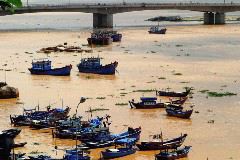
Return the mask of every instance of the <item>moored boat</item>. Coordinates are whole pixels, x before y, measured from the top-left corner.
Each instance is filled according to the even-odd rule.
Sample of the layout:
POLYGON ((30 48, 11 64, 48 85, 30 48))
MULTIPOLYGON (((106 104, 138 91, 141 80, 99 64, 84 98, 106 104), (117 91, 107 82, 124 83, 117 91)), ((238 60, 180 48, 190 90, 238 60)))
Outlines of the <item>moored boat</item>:
POLYGON ((88 148, 80 148, 76 147, 78 148, 67 150, 66 151, 66 152, 63 158, 63 160, 90 160, 89 152, 85 150, 88 148))
POLYGON ((170 107, 166 107, 166 111, 168 116, 171 116, 185 119, 189 119, 191 117, 193 110, 194 109, 188 110, 178 109, 170 107))
POLYGON ((100 74, 107 75, 111 75, 115 74, 116 69, 118 65, 118 62, 115 61, 115 62, 109 64, 103 65, 101 63, 100 57, 92 57, 90 58, 82 58, 79 64, 77 65, 79 72, 86 73, 100 74))
POLYGON ((129 103, 131 107, 131 108, 142 109, 147 109, 160 108, 164 108, 165 106, 165 104, 160 102, 159 103, 155 102, 157 101, 157 98, 155 97, 142 97, 140 98, 141 102, 136 103, 135 104, 134 99, 131 101, 129 101, 129 103))
POLYGON ((10 120, 12 125, 13 124, 15 126, 35 126, 35 125, 39 127, 40 128, 47 127, 51 122, 53 126, 53 124, 58 120, 67 118, 70 108, 68 107, 67 106, 65 110, 58 108, 51 109, 49 105, 46 111, 40 111, 35 109, 31 109, 27 110, 25 108, 22 115, 10 115, 10 120))
POLYGON ((20 129, 14 128, 15 129, 11 129, 0 131, 0 159, 3 160, 7 160, 9 158, 11 151, 11 150, 14 146, 14 141, 15 137, 22 131, 20 129))
POLYGON ((101 152, 102 154, 103 159, 112 159, 126 156, 132 154, 134 154, 136 152, 136 148, 134 148, 134 147, 136 140, 135 138, 123 138, 125 139, 120 139, 114 142, 116 143, 114 144, 125 145, 125 147, 117 148, 116 147, 113 149, 106 149, 106 150, 101 152))
POLYGON ((108 45, 112 44, 113 39, 110 37, 92 37, 87 39, 89 45, 108 45))
POLYGON ((136 128, 128 127, 128 130, 122 133, 118 134, 113 134, 111 135, 112 139, 116 140, 118 139, 129 138, 133 138, 137 140, 141 139, 140 138, 141 131, 141 127, 136 128))
POLYGON ((170 103, 176 105, 174 104, 179 105, 183 105, 188 98, 189 97, 179 97, 176 99, 169 98, 170 102, 170 103))
MULTIPOLYGON (((139 144, 136 144, 138 148, 142 151, 153 150, 161 150, 172 149, 176 149, 176 148, 181 146, 185 140, 187 136, 187 134, 183 134, 185 135, 182 135, 176 138, 169 140, 165 140, 165 141, 163 140, 159 141, 159 137, 157 140, 158 141, 148 141, 144 142, 144 141, 139 144)), ((154 135, 155 136, 157 137, 158 136, 154 135)), ((161 135, 160 137, 162 137, 161 135)))
POLYGON ((150 27, 150 28, 148 32, 151 34, 165 34, 167 30, 166 28, 158 26, 154 26, 150 27))
POLYGON ((91 32, 91 37, 86 40, 88 40, 88 44, 91 45, 109 45, 113 42, 120 42, 122 38, 122 34, 118 33, 116 32, 118 31, 96 31, 92 33, 91 32))
POLYGON ((160 96, 173 97, 184 97, 188 96, 189 92, 190 94, 191 89, 189 88, 187 88, 186 91, 182 92, 167 91, 156 91, 156 95, 160 96))
POLYGON ((29 72, 30 70, 31 74, 40 75, 46 75, 63 76, 69 76, 72 68, 72 67, 71 63, 70 65, 66 65, 65 67, 57 68, 52 68, 51 65, 51 61, 48 59, 39 59, 37 60, 33 60, 32 63, 32 68, 29 68, 29 72))
POLYGON ((187 157, 189 152, 191 148, 191 146, 186 146, 183 148, 177 149, 174 151, 169 151, 171 152, 165 151, 161 151, 160 153, 155 155, 155 160, 174 160, 187 157))
POLYGON ((108 147, 114 145, 114 141, 112 140, 105 140, 101 141, 95 141, 97 142, 92 141, 88 141, 83 144, 85 145, 91 149, 98 148, 108 147))

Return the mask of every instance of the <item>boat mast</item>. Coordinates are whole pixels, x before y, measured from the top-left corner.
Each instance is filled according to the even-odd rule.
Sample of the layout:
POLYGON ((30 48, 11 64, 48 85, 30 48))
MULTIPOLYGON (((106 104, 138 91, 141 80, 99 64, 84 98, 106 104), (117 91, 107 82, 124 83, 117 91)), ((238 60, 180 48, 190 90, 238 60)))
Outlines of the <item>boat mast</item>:
POLYGON ((62 110, 63 108, 63 97, 62 99, 62 110))
POLYGON ((5 83, 5 85, 7 80, 5 79, 7 79, 6 76, 6 68, 5 71, 5 78, 4 76, 5 83))

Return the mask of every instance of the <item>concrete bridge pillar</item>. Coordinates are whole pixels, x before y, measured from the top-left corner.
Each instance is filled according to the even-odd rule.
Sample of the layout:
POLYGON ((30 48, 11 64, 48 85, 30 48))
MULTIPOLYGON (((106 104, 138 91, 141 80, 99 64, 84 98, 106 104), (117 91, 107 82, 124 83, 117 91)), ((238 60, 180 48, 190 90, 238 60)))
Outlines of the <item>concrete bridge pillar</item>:
POLYGON ((210 12, 205 12, 204 15, 204 24, 209 25, 214 24, 215 20, 214 19, 214 13, 210 12))
POLYGON ((93 13, 93 28, 112 28, 113 26, 113 14, 105 14, 93 13))
POLYGON ((216 13, 215 16, 215 24, 225 24, 225 13, 216 13))

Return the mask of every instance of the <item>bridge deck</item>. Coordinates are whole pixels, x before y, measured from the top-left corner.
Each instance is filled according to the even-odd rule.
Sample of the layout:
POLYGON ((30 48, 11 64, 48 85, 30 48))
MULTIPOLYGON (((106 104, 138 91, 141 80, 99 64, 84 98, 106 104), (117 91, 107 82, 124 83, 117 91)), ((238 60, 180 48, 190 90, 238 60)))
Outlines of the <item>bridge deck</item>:
MULTIPOLYGON (((240 11, 240 3, 111 3, 113 4, 107 3, 96 3, 83 3, 65 3, 63 4, 59 4, 55 5, 51 4, 25 4, 25 6, 16 10, 15 13, 18 14, 26 13, 43 12, 83 12, 90 13, 111 14, 134 11, 149 10, 173 9, 180 10, 188 10, 192 11, 209 12, 217 12, 222 13, 229 12, 240 11)), ((3 12, 2 10, 1 15, 5 15, 10 13, 3 12)))

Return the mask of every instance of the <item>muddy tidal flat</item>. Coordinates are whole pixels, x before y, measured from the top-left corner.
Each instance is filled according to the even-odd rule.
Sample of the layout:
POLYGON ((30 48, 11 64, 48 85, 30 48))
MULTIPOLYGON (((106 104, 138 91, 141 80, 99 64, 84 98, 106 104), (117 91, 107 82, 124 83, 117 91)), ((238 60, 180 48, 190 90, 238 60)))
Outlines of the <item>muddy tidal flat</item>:
MULTIPOLYGON (((172 138, 184 133, 189 134, 184 145, 191 145, 192 149, 188 155, 188 160, 216 160, 239 159, 240 150, 240 103, 239 99, 240 73, 240 30, 239 25, 232 25, 212 26, 195 25, 191 26, 169 26, 166 35, 156 35, 148 34, 148 28, 123 28, 118 31, 124 35, 121 43, 114 43, 110 46, 93 48, 93 53, 52 53, 48 54, 35 52, 42 48, 62 44, 66 41, 70 45, 87 47, 87 38, 90 34, 90 30, 68 31, 18 31, 0 32, 0 80, 4 82, 6 70, 6 80, 8 84, 19 89, 20 95, 19 99, 0 100, 0 116, 1 122, 0 131, 11 127, 9 118, 10 114, 21 114, 24 108, 34 108, 39 103, 42 110, 50 104, 56 107, 62 106, 62 99, 65 106, 71 107, 70 115, 74 114, 80 97, 88 97, 87 101, 79 106, 78 115, 88 119, 91 115, 85 111, 91 109, 102 108, 110 110, 92 112, 94 116, 102 116, 110 114, 112 123, 110 127, 111 132, 116 133, 126 130, 127 126, 142 127, 141 140, 148 140, 150 135, 163 132, 164 138, 172 138), (194 112, 190 120, 185 120, 167 117, 164 109, 142 110, 129 109, 128 101, 132 99, 138 100, 142 96, 155 96, 155 92, 145 92, 152 90, 170 88, 177 91, 183 91, 185 87, 193 87, 193 97, 188 100, 185 105, 194 104, 194 112), (82 57, 99 56, 103 57, 103 63, 119 61, 118 72, 115 76, 105 76, 79 73, 76 66, 82 57), (40 76, 30 75, 28 69, 31 65, 32 59, 47 57, 51 59, 54 67, 64 66, 68 64, 74 65, 70 77, 40 76), (232 92, 238 95, 222 97, 211 97, 202 90, 221 92, 232 92)), ((52 130, 32 130, 27 127, 22 127, 22 133, 17 137, 16 142, 29 142, 26 146, 17 151, 29 153, 34 152, 45 152, 56 157, 61 157, 63 153, 62 149, 70 148, 75 145, 75 141, 68 140, 52 139, 52 130), (60 150, 53 149, 56 144, 60 150)), ((138 151, 137 153, 120 159, 127 160, 152 160, 157 152, 142 152, 138 151)), ((94 160, 99 158, 101 149, 91 150, 91 156, 94 160)))

